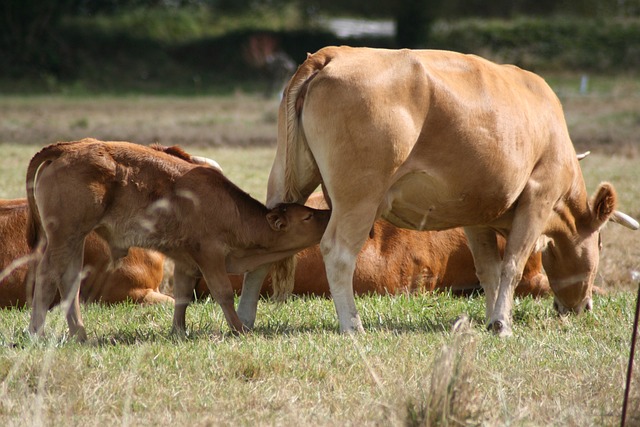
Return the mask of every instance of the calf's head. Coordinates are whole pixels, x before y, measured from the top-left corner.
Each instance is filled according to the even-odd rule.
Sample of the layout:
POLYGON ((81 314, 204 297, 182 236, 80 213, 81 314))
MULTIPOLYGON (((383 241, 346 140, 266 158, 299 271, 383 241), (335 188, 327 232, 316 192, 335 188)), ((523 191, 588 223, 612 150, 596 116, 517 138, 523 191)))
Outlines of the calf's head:
POLYGON ((330 214, 330 210, 320 210, 311 208, 297 204, 281 204, 267 212, 267 220, 272 229, 277 232, 274 250, 282 251, 291 250, 300 250, 314 245, 319 243, 329 222, 330 214))
MULTIPOLYGON (((565 217, 563 222, 567 225, 562 232, 552 233, 547 249, 543 253, 543 264, 554 294, 554 306, 561 315, 571 312, 578 313, 592 308, 592 289, 599 262, 600 248, 600 228, 610 219, 617 220, 619 213, 615 210, 617 202, 616 192, 611 184, 602 183, 589 203, 589 211, 580 217, 570 218, 565 217)), ((622 224, 633 228, 630 224, 622 224)))

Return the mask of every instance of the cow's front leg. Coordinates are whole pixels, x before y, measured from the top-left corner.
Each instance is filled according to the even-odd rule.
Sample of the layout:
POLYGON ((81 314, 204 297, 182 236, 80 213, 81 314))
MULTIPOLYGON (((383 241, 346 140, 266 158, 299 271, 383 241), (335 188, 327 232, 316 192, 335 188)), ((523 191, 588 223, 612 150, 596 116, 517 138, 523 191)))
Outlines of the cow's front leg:
POLYGON ((548 192, 533 179, 525 188, 518 200, 511 229, 506 245, 502 265, 499 288, 493 312, 489 322, 489 329, 500 337, 512 336, 512 310, 514 291, 521 278, 527 259, 531 254, 546 222, 551 212, 553 195, 548 192))
POLYGON ((237 313, 244 326, 248 329, 252 329, 254 326, 257 313, 257 307, 259 300, 261 288, 266 277, 270 270, 272 264, 265 264, 250 272, 245 273, 244 277, 242 290, 237 309, 237 313))
POLYGON ((465 227, 464 230, 467 237, 469 247, 473 256, 476 274, 485 294, 486 302, 486 307, 485 311, 487 322, 491 319, 497 297, 497 293, 500 280, 501 264, 501 259, 497 244, 495 231, 485 227, 465 227))

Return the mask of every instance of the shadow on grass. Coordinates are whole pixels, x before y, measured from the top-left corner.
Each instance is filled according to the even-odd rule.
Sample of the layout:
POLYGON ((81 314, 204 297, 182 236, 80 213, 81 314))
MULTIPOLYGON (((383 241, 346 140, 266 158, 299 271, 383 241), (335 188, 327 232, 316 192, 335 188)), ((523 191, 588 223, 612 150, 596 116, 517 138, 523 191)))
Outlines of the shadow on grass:
MULTIPOLYGON (((185 336, 179 336, 171 333, 171 318, 174 310, 170 306, 141 310, 138 306, 112 308, 115 312, 106 313, 105 317, 87 316, 85 323, 89 335, 88 346, 138 345, 144 343, 185 343, 203 341, 220 342, 236 338, 221 315, 217 304, 208 298, 192 303, 187 312, 187 332, 185 336), (111 321, 106 319, 116 319, 117 324, 108 325, 111 321)), ((423 295, 369 296, 356 298, 365 333, 420 334, 440 334, 448 332, 457 321, 464 317, 468 319, 474 329, 485 331, 484 298, 481 292, 475 292, 460 297, 449 292, 434 293, 423 295)), ((340 335, 339 326, 332 300, 320 297, 304 296, 294 298, 284 303, 276 303, 266 299, 261 300, 255 326, 248 334, 267 339, 315 333, 340 335)), ((26 347, 34 345, 59 346, 74 342, 64 326, 62 335, 49 329, 44 338, 35 339, 25 332, 14 331, 0 337, 2 347, 26 347)), ((520 300, 514 307, 513 315, 514 321, 520 327, 551 315, 550 302, 528 297, 520 300)))

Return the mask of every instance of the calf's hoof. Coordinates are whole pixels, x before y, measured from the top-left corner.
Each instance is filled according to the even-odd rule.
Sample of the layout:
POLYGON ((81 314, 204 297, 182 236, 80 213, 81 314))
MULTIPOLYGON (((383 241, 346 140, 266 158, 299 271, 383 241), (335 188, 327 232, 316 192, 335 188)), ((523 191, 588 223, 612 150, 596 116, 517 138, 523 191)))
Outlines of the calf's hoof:
POLYGON ((79 343, 84 343, 86 342, 88 338, 85 327, 82 325, 75 325, 70 327, 70 335, 72 339, 79 343))
POLYGON ((511 337, 513 334, 510 326, 503 321, 499 320, 495 320, 488 325, 487 329, 494 334, 501 338, 511 337))
POLYGON ((88 337, 85 331, 83 330, 75 333, 73 336, 76 342, 81 343, 86 343, 88 339, 88 337))

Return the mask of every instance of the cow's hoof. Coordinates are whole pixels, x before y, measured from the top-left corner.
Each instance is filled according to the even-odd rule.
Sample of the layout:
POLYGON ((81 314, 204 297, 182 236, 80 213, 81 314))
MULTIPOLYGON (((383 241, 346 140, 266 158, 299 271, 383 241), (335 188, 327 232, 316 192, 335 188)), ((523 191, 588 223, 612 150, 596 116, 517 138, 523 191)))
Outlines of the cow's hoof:
POLYGON ((492 322, 488 325, 487 329, 496 335, 502 338, 508 337, 512 336, 512 331, 509 325, 504 322, 500 320, 497 320, 492 322))

